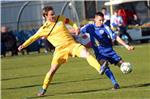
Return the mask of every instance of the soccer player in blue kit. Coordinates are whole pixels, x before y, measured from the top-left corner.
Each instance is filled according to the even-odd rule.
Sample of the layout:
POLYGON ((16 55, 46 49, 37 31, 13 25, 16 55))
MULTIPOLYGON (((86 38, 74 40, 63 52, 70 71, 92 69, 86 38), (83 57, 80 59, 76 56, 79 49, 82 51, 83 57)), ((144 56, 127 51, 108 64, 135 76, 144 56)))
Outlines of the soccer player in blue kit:
POLYGON ((113 43, 115 40, 122 45, 128 50, 132 50, 135 48, 132 46, 130 46, 125 43, 121 38, 110 29, 107 25, 103 24, 104 19, 104 15, 100 12, 95 13, 94 24, 87 24, 82 27, 81 26, 80 32, 83 33, 89 33, 91 42, 92 43, 92 47, 94 51, 96 57, 98 61, 105 70, 104 71, 102 74, 104 74, 105 73, 107 77, 111 80, 113 85, 114 85, 114 89, 119 89, 120 87, 109 67, 108 68, 109 63, 112 64, 116 65, 120 67, 123 62, 124 62, 120 56, 113 50, 113 43))

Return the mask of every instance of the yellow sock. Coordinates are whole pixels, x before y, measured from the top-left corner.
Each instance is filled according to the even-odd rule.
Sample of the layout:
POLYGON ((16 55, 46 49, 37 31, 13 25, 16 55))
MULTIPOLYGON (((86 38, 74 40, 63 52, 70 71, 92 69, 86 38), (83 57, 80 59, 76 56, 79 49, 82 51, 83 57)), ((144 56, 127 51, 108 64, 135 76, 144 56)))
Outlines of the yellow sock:
POLYGON ((96 59, 91 55, 90 54, 87 58, 88 63, 93 67, 99 72, 100 70, 100 65, 96 59))
POLYGON ((47 73, 44 80, 42 88, 45 89, 47 89, 50 82, 51 82, 52 78, 53 77, 49 77, 51 76, 47 73))

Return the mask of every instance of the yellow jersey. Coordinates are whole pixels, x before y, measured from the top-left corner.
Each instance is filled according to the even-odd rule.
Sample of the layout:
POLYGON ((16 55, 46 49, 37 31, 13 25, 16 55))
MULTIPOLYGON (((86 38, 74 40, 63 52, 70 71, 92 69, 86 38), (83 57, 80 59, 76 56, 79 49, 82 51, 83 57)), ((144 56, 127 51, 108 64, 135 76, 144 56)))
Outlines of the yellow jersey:
MULTIPOLYGON (((54 28, 53 27, 55 23, 56 22, 52 22, 46 21, 43 25, 37 32, 26 41, 23 44, 24 47, 26 47, 39 38, 43 37, 47 37, 47 40, 51 42, 53 46, 57 47, 58 46, 63 45, 67 43, 69 44, 70 43, 75 43, 75 41, 69 32, 65 24, 68 24, 72 26, 76 29, 78 28, 76 24, 72 21, 67 18, 66 18, 63 16, 59 16, 59 18, 54 28), (50 35, 48 35, 52 28, 53 28, 52 33, 51 31, 50 35)), ((56 19, 58 17, 57 15, 56 19)))

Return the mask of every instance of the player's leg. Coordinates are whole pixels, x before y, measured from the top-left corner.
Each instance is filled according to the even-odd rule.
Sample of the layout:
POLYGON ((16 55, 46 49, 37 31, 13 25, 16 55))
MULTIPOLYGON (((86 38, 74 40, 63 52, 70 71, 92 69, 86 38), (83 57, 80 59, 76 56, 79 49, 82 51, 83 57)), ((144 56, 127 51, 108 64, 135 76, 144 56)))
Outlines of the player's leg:
POLYGON ((80 53, 80 57, 85 58, 89 64, 90 65, 95 68, 99 73, 100 71, 100 65, 96 59, 96 58, 91 55, 86 49, 87 48, 83 48, 80 53))
POLYGON ((106 76, 110 79, 114 87, 113 89, 119 89, 120 87, 118 83, 115 78, 115 77, 110 69, 108 65, 108 61, 102 59, 98 62, 100 62, 101 66, 106 65, 105 67, 106 67, 104 72, 106 76))
POLYGON ((119 87, 119 85, 115 79, 114 75, 113 74, 109 68, 108 66, 108 62, 106 61, 102 61, 100 62, 101 64, 101 68, 99 63, 91 54, 90 56, 90 53, 85 49, 87 48, 80 46, 82 47, 77 48, 79 49, 75 51, 77 51, 76 54, 78 57, 82 57, 87 59, 88 63, 93 67, 94 67, 99 73, 102 67, 104 71, 100 72, 103 73, 104 72, 108 78, 112 81, 113 84, 115 89, 118 89, 119 87), (103 68, 104 67, 106 68, 103 68))
POLYGON ((121 65, 124 61, 122 59, 116 64, 119 68, 121 65))
POLYGON ((66 63, 67 60, 69 56, 68 57, 68 52, 66 52, 66 49, 61 49, 57 47, 58 48, 55 48, 54 56, 52 61, 51 66, 48 72, 45 77, 43 84, 42 89, 38 94, 38 96, 43 96, 45 93, 50 83, 51 82, 54 75, 57 70, 60 66, 61 64, 66 63))
POLYGON ((85 58, 89 64, 90 65, 93 67, 100 73, 100 69, 101 67, 97 60, 96 59, 96 58, 91 55, 84 46, 81 45, 76 48, 73 48, 72 54, 77 56, 80 57, 85 58))
POLYGON ((124 62, 120 56, 113 50, 108 54, 109 60, 110 63, 115 65, 116 66, 120 67, 123 62, 124 62))
POLYGON ((90 54, 86 49, 87 48, 83 48, 80 52, 80 57, 86 58, 89 64, 94 67, 97 71, 101 73, 105 73, 107 77, 111 80, 113 85, 114 85, 114 89, 116 89, 120 88, 118 83, 115 78, 113 74, 108 66, 108 62, 104 60, 101 60, 99 65, 98 61, 91 55, 90 54), (101 67, 100 69, 100 65, 101 63, 101 67))
POLYGON ((55 64, 51 65, 51 66, 44 79, 43 86, 42 84, 42 89, 40 91, 37 95, 39 96, 43 96, 45 93, 49 85, 52 80, 53 77, 60 65, 53 65, 55 64))
MULTIPOLYGON (((111 56, 111 58, 110 62, 113 64, 114 64, 120 68, 120 66, 124 63, 125 63, 123 59, 118 55, 115 53, 115 54, 111 56)), ((131 72, 131 71, 130 70, 130 72, 131 72)))

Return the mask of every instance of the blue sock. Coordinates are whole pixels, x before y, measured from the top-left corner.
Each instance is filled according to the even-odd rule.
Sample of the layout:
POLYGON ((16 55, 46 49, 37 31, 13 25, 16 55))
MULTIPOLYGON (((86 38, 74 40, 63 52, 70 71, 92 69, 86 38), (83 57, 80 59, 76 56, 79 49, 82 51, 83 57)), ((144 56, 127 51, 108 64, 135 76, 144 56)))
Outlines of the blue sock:
POLYGON ((106 76, 111 80, 113 85, 114 85, 118 82, 115 80, 115 78, 113 74, 109 68, 108 67, 105 71, 106 76))

